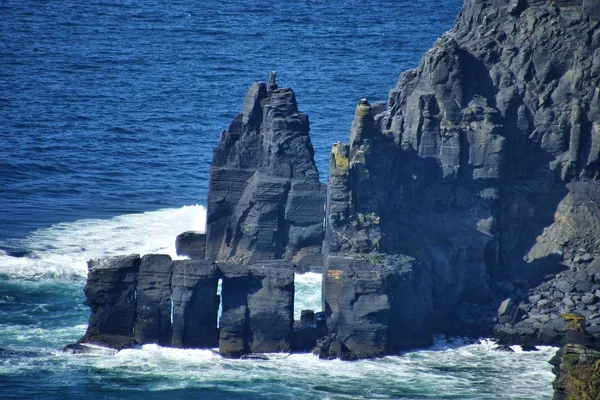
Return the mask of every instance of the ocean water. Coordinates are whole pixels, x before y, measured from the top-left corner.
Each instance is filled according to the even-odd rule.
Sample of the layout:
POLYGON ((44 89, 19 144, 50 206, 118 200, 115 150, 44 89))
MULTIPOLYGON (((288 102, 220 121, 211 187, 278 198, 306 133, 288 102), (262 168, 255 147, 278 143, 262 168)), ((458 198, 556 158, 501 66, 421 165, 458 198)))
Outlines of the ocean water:
MULTIPOLYGON (((552 347, 535 352, 496 353, 490 340, 474 343, 438 338, 432 348, 375 360, 355 362, 322 361, 312 355, 273 354, 263 361, 225 360, 209 350, 183 350, 147 346, 117 353, 100 349, 94 355, 66 355, 60 349, 84 334, 90 310, 83 304, 87 259, 118 254, 173 253, 176 234, 205 227, 208 166, 220 132, 240 110, 244 94, 252 81, 266 80, 270 71, 278 71, 278 84, 294 88, 301 109, 309 114, 318 168, 325 181, 329 148, 333 142, 346 140, 357 99, 384 100, 402 70, 414 67, 436 38, 449 29, 461 5, 461 0, 367 1, 205 1, 111 0, 76 2, 63 0, 45 1, 0 0, 0 257, 0 399, 176 399, 183 398, 230 399, 550 399, 552 347)), ((320 274, 296 275, 296 311, 320 308, 320 274)))

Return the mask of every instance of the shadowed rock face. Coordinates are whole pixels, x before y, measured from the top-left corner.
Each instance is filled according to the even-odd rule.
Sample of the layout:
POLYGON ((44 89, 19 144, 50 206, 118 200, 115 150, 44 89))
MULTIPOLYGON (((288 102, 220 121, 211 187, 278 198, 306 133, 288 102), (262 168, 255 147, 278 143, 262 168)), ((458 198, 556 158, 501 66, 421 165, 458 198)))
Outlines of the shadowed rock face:
POLYGON ((326 273, 324 277, 324 305, 328 318, 327 322, 329 335, 321 345, 319 353, 320 358, 334 358, 351 359, 376 357, 412 348, 431 345, 431 331, 430 320, 432 299, 420 296, 430 296, 430 292, 417 284, 426 281, 420 275, 420 267, 414 259, 400 255, 388 256, 381 254, 371 253, 367 255, 349 256, 329 256, 327 260, 326 273))
POLYGON ((319 176, 314 161, 314 151, 310 141, 308 116, 298 111, 295 95, 291 89, 277 87, 273 73, 269 85, 259 82, 251 86, 245 99, 242 112, 236 116, 227 130, 222 133, 218 145, 214 151, 209 180, 206 258, 238 263, 251 263, 259 260, 284 259, 292 260, 299 265, 308 264, 321 265, 320 256, 323 236, 322 220, 324 215, 322 211, 325 197, 325 186, 319 182, 319 176))
POLYGON ((255 264, 248 266, 220 263, 219 268, 223 281, 223 304, 220 325, 219 351, 221 355, 236 358, 249 353, 280 352, 287 352, 291 350, 291 339, 293 323, 294 283, 293 265, 284 261, 272 261, 255 264))
POLYGON ((177 260, 172 263, 173 274, 171 286, 172 294, 172 321, 173 331, 171 343, 172 347, 193 348, 213 348, 218 346, 218 330, 216 324, 220 299, 217 294, 218 272, 214 264, 204 260, 177 260))
POLYGON ((136 342, 141 344, 152 343, 157 343, 164 346, 171 344, 171 285, 172 259, 167 255, 155 255, 151 254, 142 257, 137 276, 136 293, 136 317, 134 327, 134 338, 136 342))
POLYGON ((141 258, 137 255, 111 257, 88 262, 88 281, 85 288, 86 302, 91 308, 88 331, 77 343, 64 348, 70 352, 84 352, 88 348, 79 346, 88 342, 120 350, 138 344, 155 343, 164 346, 184 348, 218 348, 223 356, 236 358, 253 353, 293 351, 292 344, 294 291, 294 265, 284 260, 267 261, 248 266, 238 264, 216 263, 206 260, 173 260, 167 255, 148 254, 141 258), (220 329, 216 326, 220 299, 223 298, 220 329), (221 297, 217 294, 219 278, 223 281, 221 297))
MULTIPOLYGON (((452 30, 442 36, 424 56, 416 69, 402 72, 383 112, 363 99, 358 104, 348 144, 335 144, 332 148, 326 212, 325 256, 357 256, 367 254, 403 254, 416 259, 426 281, 415 281, 415 286, 427 291, 434 304, 430 310, 417 300, 410 305, 429 312, 436 331, 465 334, 490 334, 498 305, 509 296, 519 303, 535 287, 564 268, 577 269, 558 245, 565 235, 564 228, 543 229, 559 220, 572 196, 579 198, 588 196, 600 173, 600 42, 598 1, 503 1, 467 0, 452 30), (579 193, 570 195, 574 187, 567 183, 578 182, 579 193), (544 243, 536 239, 545 232, 544 243)), ((587 239, 600 236, 598 224, 586 223, 577 228, 587 239)), ((584 250, 595 260, 597 249, 589 243, 584 250)))
POLYGON ((533 345, 538 344, 561 344, 564 339, 564 322, 560 315, 576 312, 587 318, 585 328, 588 333, 600 338, 600 244, 598 240, 600 229, 600 181, 592 182, 572 182, 567 185, 569 193, 558 205, 553 223, 539 235, 534 246, 527 255, 528 259, 535 260, 533 265, 545 272, 553 266, 561 265, 564 270, 550 276, 548 280, 533 289, 529 295, 517 301, 511 301, 520 311, 507 318, 501 309, 498 323, 494 329, 495 335, 504 342, 533 345))
POLYGON ((90 306, 91 312, 87 332, 77 343, 91 343, 119 349, 132 346, 134 342, 132 336, 134 323, 136 316, 136 302, 135 295, 137 274, 140 266, 140 259, 139 255, 113 257, 106 259, 96 259, 88 261, 88 278, 84 290, 86 297, 86 305, 90 306))

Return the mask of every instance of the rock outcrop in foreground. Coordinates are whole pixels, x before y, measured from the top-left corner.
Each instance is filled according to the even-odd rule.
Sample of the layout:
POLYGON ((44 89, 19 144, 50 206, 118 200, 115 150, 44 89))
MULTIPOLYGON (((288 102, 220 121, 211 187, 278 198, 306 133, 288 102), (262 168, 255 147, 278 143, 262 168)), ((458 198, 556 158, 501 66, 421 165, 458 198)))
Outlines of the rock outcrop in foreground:
POLYGON ((189 260, 172 260, 168 255, 131 255, 88 261, 88 281, 84 291, 91 313, 87 332, 76 345, 67 346, 67 351, 86 352, 85 343, 118 349, 151 343, 180 348, 217 348, 224 357, 241 357, 251 354, 271 352, 311 351, 324 331, 324 320, 320 313, 304 309, 302 321, 293 321, 294 271, 321 270, 325 187, 319 180, 309 135, 308 116, 299 112, 293 90, 276 86, 274 72, 267 84, 260 82, 252 85, 244 102, 243 110, 223 133, 215 150, 210 172, 207 232, 185 232, 177 236, 175 244, 177 254, 189 260), (217 294, 219 279, 222 283, 221 295, 217 294))
POLYGON ((553 371, 556 376, 553 386, 555 390, 553 400, 568 400, 572 399, 583 400, 594 400, 600 398, 600 342, 584 330, 585 317, 578 314, 564 314, 566 324, 565 328, 566 334, 566 344, 557 353, 550 362, 554 366, 553 371))
POLYGON ((313 337, 311 350, 316 340, 316 328, 312 319, 300 334, 293 331, 294 274, 293 265, 285 261, 263 262, 246 266, 200 260, 171 260, 170 256, 150 254, 141 258, 137 255, 121 256, 89 261, 88 283, 85 287, 86 303, 92 308, 87 333, 78 341, 78 345, 93 344, 119 349, 151 343, 169 347, 190 348, 219 348, 220 355, 238 358, 251 353, 288 352, 296 350, 292 345, 293 336, 300 340, 306 336, 313 337), (219 278, 223 281, 220 297, 217 290, 219 278), (220 303, 222 307, 221 319, 217 319, 220 303))

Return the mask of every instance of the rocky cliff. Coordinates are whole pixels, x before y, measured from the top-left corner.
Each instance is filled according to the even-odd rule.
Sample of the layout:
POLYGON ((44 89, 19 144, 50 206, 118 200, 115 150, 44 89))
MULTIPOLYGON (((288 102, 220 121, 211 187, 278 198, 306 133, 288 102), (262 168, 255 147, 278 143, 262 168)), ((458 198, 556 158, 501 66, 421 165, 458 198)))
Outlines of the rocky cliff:
POLYGON ((581 332, 593 339, 600 335, 600 0, 466 0, 452 30, 443 35, 425 55, 416 69, 402 73, 386 104, 359 99, 347 144, 337 143, 332 146, 327 189, 319 182, 309 135, 308 116, 299 112, 293 90, 276 86, 274 73, 268 83, 255 83, 248 91, 242 111, 221 135, 210 170, 207 236, 189 231, 178 238, 177 250, 195 260, 172 262, 163 256, 129 257, 91 261, 86 296, 92 311, 88 331, 81 342, 103 343, 119 348, 136 343, 170 343, 174 346, 211 347, 218 343, 222 355, 236 357, 255 352, 310 348, 317 335, 324 336, 317 351, 322 358, 369 358, 429 344, 434 332, 465 335, 495 335, 506 344, 564 343, 567 324, 561 314, 582 316, 581 332), (293 269, 323 265, 323 315, 293 326, 293 269), (222 300, 221 326, 215 326, 218 300, 222 300), (216 297, 216 279, 223 279, 222 299, 216 297), (166 307, 169 294, 174 309, 166 307))
MULTIPOLYGON (((424 56, 416 69, 402 72, 384 111, 364 99, 358 103, 348 145, 336 144, 332 150, 327 203, 325 253, 330 259, 340 254, 357 258, 380 254, 402 254, 416 259, 420 272, 415 275, 414 286, 426 290, 409 304, 425 313, 437 332, 490 335, 500 301, 508 297, 517 304, 529 301, 541 283, 562 272, 569 282, 586 281, 582 293, 595 288, 599 254, 598 199, 600 164, 600 1, 467 0, 451 31, 444 34, 424 56)), ((560 324, 539 324, 524 333, 541 341, 562 336, 560 324), (540 337, 541 327, 548 332, 540 337)), ((551 291, 544 309, 553 309, 548 321, 564 309, 563 298, 551 291)), ((571 308, 593 313, 597 298, 579 295, 571 308)), ((508 328, 526 318, 537 319, 538 308, 505 322, 508 328)))
POLYGON ((251 86, 244 101, 242 112, 236 116, 227 130, 222 133, 218 145, 215 149, 209 175, 206 253, 208 259, 241 263, 284 258, 304 267, 321 267, 321 245, 323 238, 323 206, 325 198, 325 186, 319 182, 319 175, 314 160, 314 152, 309 135, 309 122, 307 114, 299 113, 294 92, 288 88, 278 88, 273 72, 268 83, 258 82, 251 86))

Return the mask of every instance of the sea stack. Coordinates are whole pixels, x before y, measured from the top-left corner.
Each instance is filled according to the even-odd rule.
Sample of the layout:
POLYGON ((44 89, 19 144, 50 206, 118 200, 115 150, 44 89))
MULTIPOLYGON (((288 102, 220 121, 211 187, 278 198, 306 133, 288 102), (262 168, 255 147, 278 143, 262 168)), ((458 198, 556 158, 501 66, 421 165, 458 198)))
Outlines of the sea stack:
POLYGON ((293 270, 323 270, 323 306, 326 328, 319 319, 321 339, 316 350, 321 357, 351 359, 375 357, 430 344, 434 333, 472 336, 495 336, 505 345, 520 344, 530 349, 539 344, 563 344, 569 337, 563 315, 582 315, 581 331, 595 340, 600 338, 600 105, 600 2, 585 0, 553 1, 467 0, 451 31, 443 35, 423 57, 416 69, 402 72, 386 103, 358 99, 348 141, 332 145, 327 188, 320 182, 309 134, 308 117, 299 111, 293 90, 278 87, 273 73, 268 82, 251 85, 241 111, 221 135, 210 170, 206 246, 193 244, 201 235, 180 236, 179 248, 195 260, 171 263, 169 275, 159 256, 147 265, 136 256, 91 262, 86 293, 92 313, 85 341, 95 340, 116 347, 148 340, 164 342, 168 327, 163 325, 167 274, 173 297, 179 301, 171 328, 172 345, 186 346, 187 329, 202 327, 209 340, 193 346, 212 346, 216 341, 216 281, 223 279, 222 316, 217 342, 224 357, 241 357, 253 352, 288 351, 298 341, 293 326, 293 270))
POLYGON ((309 135, 309 120, 307 115, 299 112, 294 92, 288 88, 279 88, 272 73, 268 84, 259 82, 252 85, 245 98, 242 112, 236 116, 226 131, 222 133, 214 153, 209 175, 206 258, 213 260, 247 264, 262 260, 287 259, 306 269, 321 269, 321 249, 323 237, 323 207, 326 190, 325 185, 319 182, 319 174, 314 161, 314 152, 309 135))

